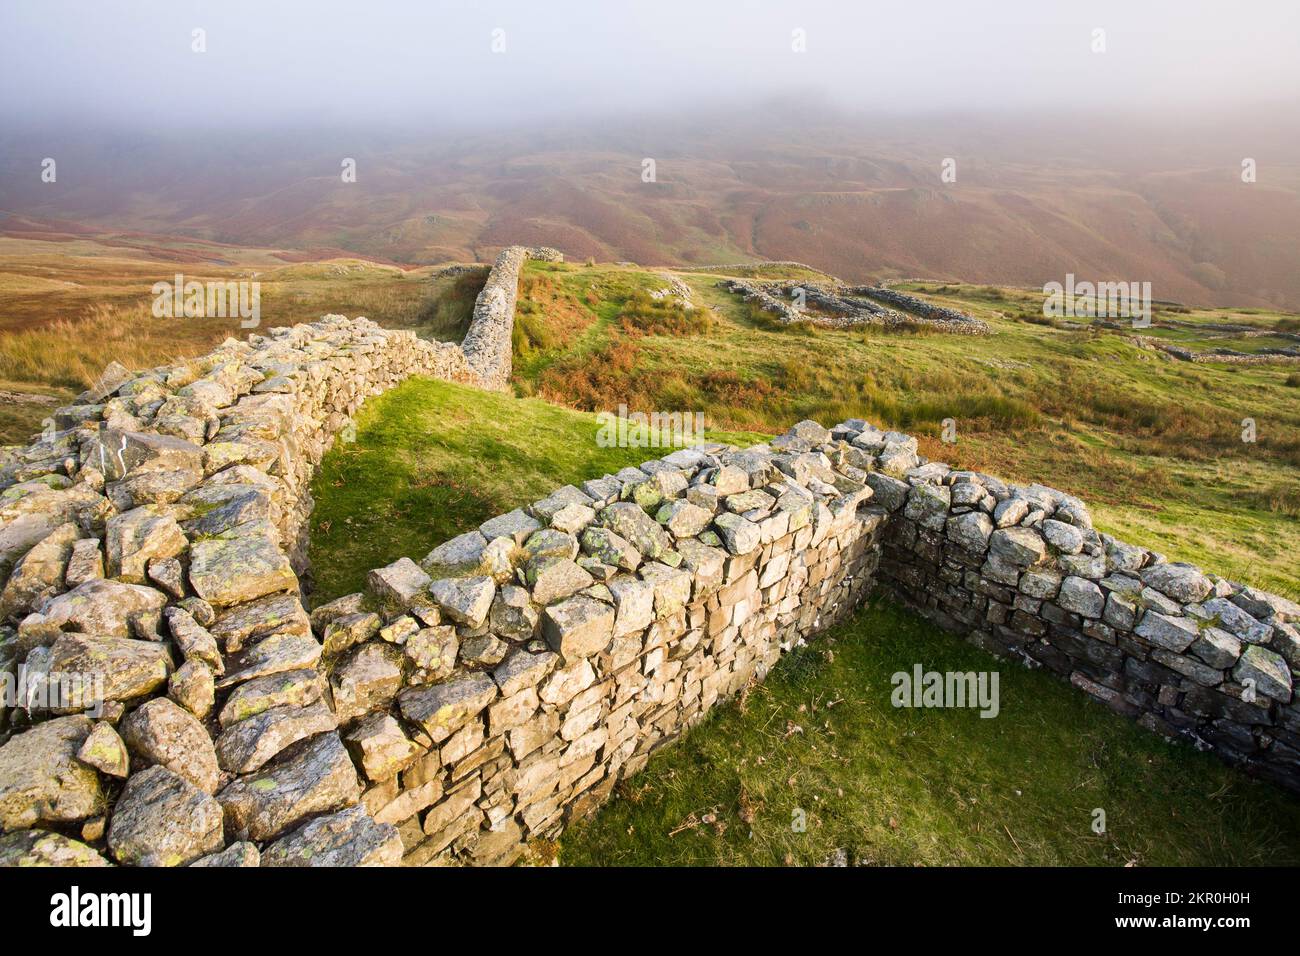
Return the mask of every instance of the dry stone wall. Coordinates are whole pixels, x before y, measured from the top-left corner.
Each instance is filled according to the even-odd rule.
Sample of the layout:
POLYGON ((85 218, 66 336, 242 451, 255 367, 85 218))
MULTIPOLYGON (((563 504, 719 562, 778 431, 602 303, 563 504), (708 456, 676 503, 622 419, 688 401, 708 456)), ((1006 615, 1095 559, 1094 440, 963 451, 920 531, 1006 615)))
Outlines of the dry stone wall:
POLYGON ((526 260, 562 261, 563 257, 557 250, 545 247, 512 246, 502 251, 496 259, 483 288, 476 299, 471 324, 461 346, 469 365, 483 388, 501 391, 508 389, 512 368, 512 334, 520 271, 526 260))
POLYGON ((884 512, 870 504, 871 489, 818 450, 830 433, 809 421, 788 436, 784 449, 760 446, 742 451, 715 444, 682 449, 656 461, 560 489, 541 501, 496 518, 434 549, 418 565, 408 557, 371 573, 367 591, 342 598, 312 612, 340 725, 367 781, 360 803, 380 822, 398 825, 408 864, 459 860, 492 865, 514 862, 532 840, 554 838, 566 823, 603 803, 618 780, 638 772, 654 750, 699 720, 712 706, 764 677, 781 653, 852 611, 871 582, 884 512))
POLYGON ((203 358, 134 375, 119 368, 53 418, 51 430, 31 446, 6 452, 0 471, 0 664, 9 706, 0 711, 0 863, 63 861, 159 865, 257 862, 261 842, 266 863, 293 862, 309 852, 316 862, 397 862, 402 850, 394 832, 354 809, 361 786, 336 728, 317 666, 321 653, 299 595, 303 529, 310 509, 309 482, 324 450, 364 400, 417 373, 468 382, 476 380, 459 348, 380 328, 367 320, 330 316, 316 323, 233 340, 203 358))
POLYGON ((875 469, 866 477, 876 503, 890 512, 879 571, 880 583, 947 630, 962 634, 986 650, 1050 669, 1112 709, 1159 733, 1181 737, 1293 790, 1300 790, 1300 705, 1294 698, 1295 671, 1300 667, 1300 607, 1290 600, 1230 581, 1095 530, 1088 509, 1078 498, 1041 485, 1020 486, 918 457, 914 439, 854 421, 836 428, 854 464, 875 469))
MULTIPOLYGON (((464 349, 332 315, 318 322, 226 343, 207 357, 135 374, 114 366, 31 446, 0 452, 0 818, 0 863, 246 866, 509 862, 599 804, 660 746, 768 671, 781 653, 852 611, 875 580, 939 623, 993 651, 1052 669, 1107 705, 1164 734, 1179 735, 1291 788, 1300 789, 1300 711, 1292 696, 1300 661, 1300 607, 1096 532, 1083 502, 1042 485, 1020 487, 920 458, 915 439, 852 420, 829 430, 805 421, 765 447, 699 446, 561 490, 431 550, 370 573, 367 589, 307 613, 298 590, 311 477, 326 449, 364 400, 416 373, 494 387, 502 375, 500 330, 487 329, 464 349)), ((527 249, 498 263, 516 278, 527 249)))

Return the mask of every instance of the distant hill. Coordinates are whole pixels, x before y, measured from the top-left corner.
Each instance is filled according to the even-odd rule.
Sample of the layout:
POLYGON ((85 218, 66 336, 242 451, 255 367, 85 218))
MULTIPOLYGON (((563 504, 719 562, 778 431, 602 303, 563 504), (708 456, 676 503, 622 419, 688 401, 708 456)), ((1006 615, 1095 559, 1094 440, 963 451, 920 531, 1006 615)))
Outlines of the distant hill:
POLYGON ((217 252, 177 238, 283 250, 280 259, 299 262, 355 255, 403 265, 485 260, 512 242, 553 244, 572 258, 691 265, 754 259, 797 259, 852 280, 922 276, 1037 287, 1073 272, 1082 279, 1150 281, 1156 297, 1198 305, 1300 308, 1300 151, 1291 132, 1241 133, 1232 125, 1141 130, 1126 127, 933 119, 870 123, 784 113, 766 118, 726 117, 461 137, 356 135, 242 137, 236 149, 213 152, 211 138, 129 144, 87 137, 60 141, 59 182, 45 185, 28 167, 49 143, 0 146, 0 235, 43 239, 104 237, 178 260, 202 261, 217 252), (358 182, 345 185, 339 175, 341 156, 357 159, 358 182), (1258 182, 1241 182, 1241 157, 1258 156, 1258 182), (941 162, 956 160, 956 183, 940 181, 941 162), (644 158, 655 159, 656 182, 642 181, 644 158))

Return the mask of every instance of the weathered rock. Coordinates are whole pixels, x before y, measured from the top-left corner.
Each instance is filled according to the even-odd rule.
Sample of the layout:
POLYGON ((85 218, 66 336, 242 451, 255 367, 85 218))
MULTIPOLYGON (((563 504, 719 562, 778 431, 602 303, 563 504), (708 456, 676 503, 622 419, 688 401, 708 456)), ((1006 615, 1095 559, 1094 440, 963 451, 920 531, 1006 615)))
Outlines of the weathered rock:
POLYGON ((257 770, 291 745, 310 736, 334 730, 336 725, 334 713, 320 699, 304 706, 288 705, 269 709, 227 727, 218 737, 215 745, 217 758, 222 769, 236 773, 249 773, 257 770))
POLYGON ((166 767, 153 766, 130 777, 114 809, 107 836, 108 848, 119 863, 139 866, 182 866, 223 848, 222 808, 215 799, 166 767))
POLYGON ((335 670, 331 683, 337 720, 342 723, 390 703, 402 685, 401 652, 381 642, 372 642, 359 648, 335 670))
POLYGON ((494 580, 487 576, 474 576, 465 578, 446 578, 434 581, 429 588, 429 592, 440 611, 453 621, 473 628, 482 624, 490 611, 496 588, 494 580))
POLYGON ((553 671, 559 661, 559 657, 551 652, 532 653, 522 649, 515 649, 493 670, 492 677, 498 685, 503 696, 514 696, 523 690, 536 685, 553 671))
POLYGON ((1293 687, 1290 669, 1279 654, 1257 645, 1247 645, 1242 652, 1239 660, 1233 670, 1233 678, 1240 682, 1252 681, 1257 693, 1284 703, 1290 703, 1293 687))
POLYGON ((667 528, 674 536, 690 538, 696 536, 707 528, 715 516, 712 511, 691 503, 684 499, 676 499, 663 505, 657 513, 656 520, 667 528))
POLYGON ((1091 581, 1080 577, 1068 576, 1061 581, 1057 603, 1064 609, 1088 618, 1100 618, 1105 606, 1106 598, 1101 589, 1091 581))
POLYGON ((85 844, 53 832, 38 830, 23 830, 0 837, 0 867, 104 867, 112 865, 93 849, 85 844))
POLYGON ((112 517, 108 520, 105 539, 108 575, 131 584, 145 584, 148 564, 151 560, 173 558, 187 548, 187 540, 179 525, 171 515, 155 506, 142 506, 112 517))
POLYGON ((1152 566, 1141 571, 1139 575, 1145 584, 1182 603, 1200 602, 1213 593, 1213 584, 1200 570, 1190 565, 1178 563, 1167 563, 1152 566))
POLYGON ((718 516, 713 523, 730 554, 743 555, 751 552, 761 544, 761 532, 759 526, 739 515, 729 513, 718 516))
POLYGON ((236 842, 222 851, 204 856, 189 865, 195 867, 240 868, 258 867, 260 863, 260 854, 256 845, 248 842, 236 842))
POLYGON ((629 541, 608 528, 596 527, 584 529, 580 539, 582 550, 605 564, 631 571, 635 571, 642 561, 642 555, 629 541))
POLYGON ((70 522, 60 525, 38 543, 16 564, 0 595, 0 619, 20 617, 33 610, 61 589, 70 558, 79 533, 76 525, 70 522))
POLYGON ((225 810, 229 830, 255 841, 270 840, 313 815, 332 811, 355 804, 360 799, 360 788, 353 765, 336 733, 327 733, 296 744, 259 772, 237 779, 219 792, 218 798, 225 810))
POLYGON ((145 703, 128 714, 122 725, 122 736, 130 751, 147 765, 156 764, 166 767, 206 793, 216 792, 220 774, 212 740, 196 718, 169 699, 162 696, 145 703))
POLYGON ((211 622, 205 622, 195 610, 193 604, 186 604, 186 608, 201 625, 208 628, 227 653, 235 653, 270 636, 303 636, 311 639, 312 624, 297 595, 290 593, 268 595, 256 600, 224 609, 211 622))
POLYGON ((112 725, 102 721, 96 723, 80 747, 76 755, 78 759, 105 774, 119 778, 127 778, 130 768, 130 760, 126 745, 112 725))
POLYGON ((493 518, 479 527, 479 533, 488 541, 500 537, 507 537, 513 539, 517 545, 522 545, 529 536, 542 527, 541 523, 522 509, 517 509, 509 513, 493 518))
POLYGON ((579 595, 546 608, 542 616, 543 635, 550 646, 567 660, 590 655, 603 649, 612 638, 615 614, 611 607, 587 597, 579 595))
POLYGON ((131 621, 142 614, 159 615, 166 602, 165 595, 152 588, 109 580, 100 579, 89 581, 48 600, 39 610, 49 624, 57 628, 99 636, 125 638, 132 635, 131 621))
POLYGON ((297 579, 286 555, 281 551, 273 533, 254 527, 241 534, 234 534, 196 541, 192 544, 189 577, 191 585, 200 597, 217 607, 224 607, 250 601, 273 592, 297 588, 297 579))
POLYGON ((40 823, 65 823, 79 821, 103 811, 104 795, 95 769, 77 759, 78 752, 92 730, 92 722, 84 716, 69 716, 43 722, 8 740, 0 749, 0 828, 11 830, 28 828, 40 823))
POLYGON ((400 866, 403 853, 403 845, 395 826, 376 822, 361 806, 315 819, 269 846, 262 854, 262 865, 269 867, 400 866))
POLYGON ((228 697, 218 716, 218 722, 222 728, 252 718, 273 708, 286 707, 305 707, 321 698, 324 688, 323 679, 315 669, 303 669, 278 673, 248 681, 235 688, 228 697))
POLYGON ((382 618, 376 612, 362 612, 338 617, 325 626, 322 636, 323 653, 331 656, 339 654, 352 647, 366 642, 377 635, 382 624, 382 618))
POLYGON ((593 584, 594 580, 590 574, 571 559, 554 556, 543 556, 530 559, 525 566, 525 580, 531 589, 533 599, 537 604, 545 606, 566 598, 593 584))
POLYGON ((423 749, 406 736, 395 719, 386 713, 368 714, 343 738, 371 782, 380 782, 391 779, 408 766, 422 753, 423 749))
POLYGON ((510 640, 524 641, 533 637, 536 633, 541 615, 526 588, 506 584, 498 592, 494 599, 489 618, 489 624, 492 632, 510 640))
POLYGON ((211 712, 215 703, 215 676, 209 666, 196 660, 186 662, 171 674, 168 683, 168 696, 201 721, 206 719, 211 712))
POLYGON ((375 595, 381 609, 389 613, 398 613, 428 599, 427 589, 431 580, 429 575, 420 569, 411 559, 404 557, 387 566, 370 572, 367 578, 367 587, 375 595))
MULTIPOLYGON (((598 523, 630 543, 643 558, 654 559, 671 549, 671 539, 665 530, 638 505, 628 502, 618 502, 602 509, 598 514, 598 523)), ((616 564, 620 562, 605 560, 605 563, 616 564)))
POLYGON ((207 666, 215 674, 220 675, 225 673, 224 660, 218 647, 216 640, 208 630, 200 626, 189 613, 180 607, 172 606, 163 611, 171 634, 186 661, 197 661, 207 666))
POLYGON ((173 557, 167 558, 155 558, 148 561, 146 575, 150 582, 156 585, 175 599, 185 598, 185 579, 183 566, 179 560, 173 557))
POLYGON ((226 676, 218 682, 218 689, 225 689, 255 678, 283 672, 315 667, 321 656, 322 648, 312 637, 293 634, 273 634, 235 656, 235 665, 226 676))
POLYGON ((1046 545, 1042 537, 1031 528, 1020 527, 998 528, 991 534, 989 552, 991 556, 1018 568, 1029 568, 1043 561, 1047 554, 1046 545))
MULTIPOLYGON (((420 564, 423 570, 434 577, 450 577, 476 574, 480 570, 483 554, 489 539, 479 532, 475 531, 458 536, 433 549, 420 564)), ((498 532, 494 537, 507 532, 498 532)))
POLYGON ((1194 620, 1183 617, 1175 617, 1154 611, 1147 610, 1134 632, 1156 646, 1177 653, 1184 652, 1199 635, 1199 631, 1194 620))
POLYGON ((497 685, 488 675, 473 673, 443 683, 407 688, 399 694, 398 699, 403 718, 421 727, 432 744, 440 743, 482 712, 498 693, 497 685))
POLYGON ((64 582, 69 590, 87 582, 104 578, 103 554, 100 548, 100 540, 96 538, 85 538, 73 542, 65 573, 64 582))
POLYGON ((64 713, 87 710, 107 701, 129 701, 150 694, 166 683, 174 665, 168 647, 153 642, 114 637, 95 637, 78 634, 64 634, 56 640, 50 650, 48 673, 62 676, 60 700, 50 709, 64 713))

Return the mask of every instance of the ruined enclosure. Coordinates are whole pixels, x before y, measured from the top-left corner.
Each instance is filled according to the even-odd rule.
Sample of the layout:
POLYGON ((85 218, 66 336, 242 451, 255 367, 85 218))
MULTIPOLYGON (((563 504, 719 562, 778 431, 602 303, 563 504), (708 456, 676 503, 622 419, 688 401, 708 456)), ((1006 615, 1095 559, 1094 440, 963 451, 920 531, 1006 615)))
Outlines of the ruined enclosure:
POLYGON ((26 696, 4 716, 0 764, 0 860, 128 864, 506 863, 600 803, 659 746, 769 670, 783 652, 852 611, 873 585, 887 588, 937 622, 990 650, 1050 668, 1093 697, 1160 733, 1183 736, 1289 788, 1300 788, 1300 713, 1292 702, 1293 669, 1300 663, 1300 607, 1095 532, 1085 504, 1050 487, 1015 485, 920 458, 914 438, 851 420, 830 429, 805 421, 768 445, 743 450, 703 444, 565 489, 372 573, 366 591, 307 612, 299 593, 310 479, 331 441, 345 439, 361 402, 416 374, 506 389, 517 272, 525 257, 553 254, 514 247, 498 258, 462 347, 339 317, 228 343, 204 358, 134 375, 121 369, 56 416, 56 430, 9 457, 0 473, 0 667, 26 696))

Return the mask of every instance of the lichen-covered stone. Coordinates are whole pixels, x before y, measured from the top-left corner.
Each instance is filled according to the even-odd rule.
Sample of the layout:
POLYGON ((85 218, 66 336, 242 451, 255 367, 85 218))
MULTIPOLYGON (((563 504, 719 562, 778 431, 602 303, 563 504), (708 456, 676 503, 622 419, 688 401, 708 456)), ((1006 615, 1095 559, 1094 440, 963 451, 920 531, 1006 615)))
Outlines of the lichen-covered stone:
POLYGON ((228 829, 253 841, 271 840, 310 816, 353 805, 360 799, 360 788, 353 765, 336 733, 326 733, 296 744, 258 772, 237 779, 218 793, 217 797, 225 811, 228 829))
POLYGON ((212 740, 196 718, 165 696, 147 702, 129 713, 122 724, 122 737, 131 752, 146 765, 157 764, 166 767, 206 793, 216 792, 220 774, 212 740))
POLYGON ((25 829, 41 823, 67 823, 82 820, 101 812, 104 806, 104 795, 98 775, 93 767, 77 759, 79 750, 92 731, 92 722, 84 716, 68 716, 43 722, 11 738, 0 747, 0 828, 7 830, 25 829))
POLYGON ((396 828, 389 824, 377 823, 361 806, 317 818, 270 845, 262 854, 261 865, 268 867, 398 866, 403 853, 403 845, 396 828))
POLYGON ((112 865, 90 846, 57 833, 40 830, 20 830, 0 837, 0 867, 104 867, 112 865))
POLYGON ((137 866, 182 866, 220 849, 223 844, 223 819, 221 807, 215 799, 166 767, 153 766, 130 777, 114 808, 107 834, 108 847, 118 863, 137 866))

